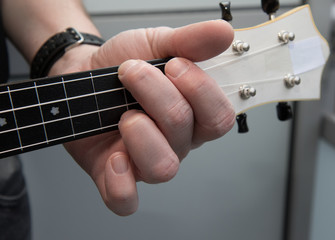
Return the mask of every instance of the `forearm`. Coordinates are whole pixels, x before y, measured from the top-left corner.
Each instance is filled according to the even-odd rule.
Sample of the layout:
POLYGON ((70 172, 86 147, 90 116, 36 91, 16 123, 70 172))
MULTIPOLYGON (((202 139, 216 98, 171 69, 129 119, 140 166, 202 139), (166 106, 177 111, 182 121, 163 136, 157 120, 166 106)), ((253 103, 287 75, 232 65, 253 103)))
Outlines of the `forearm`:
POLYGON ((2 0, 0 2, 2 5, 2 11, 5 29, 10 39, 17 47, 29 63, 30 63, 38 50, 45 41, 53 35, 64 30, 69 27, 73 27, 80 31, 98 35, 100 34, 86 13, 81 0, 2 0))

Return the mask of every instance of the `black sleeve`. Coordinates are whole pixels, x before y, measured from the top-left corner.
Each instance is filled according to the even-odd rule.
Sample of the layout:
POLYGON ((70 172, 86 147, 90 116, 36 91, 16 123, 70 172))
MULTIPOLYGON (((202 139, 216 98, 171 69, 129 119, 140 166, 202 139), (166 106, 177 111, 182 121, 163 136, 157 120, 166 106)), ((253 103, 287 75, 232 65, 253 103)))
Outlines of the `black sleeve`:
POLYGON ((8 56, 6 43, 6 39, 2 21, 1 10, 0 8, 0 83, 4 83, 7 82, 9 73, 8 60, 8 56))

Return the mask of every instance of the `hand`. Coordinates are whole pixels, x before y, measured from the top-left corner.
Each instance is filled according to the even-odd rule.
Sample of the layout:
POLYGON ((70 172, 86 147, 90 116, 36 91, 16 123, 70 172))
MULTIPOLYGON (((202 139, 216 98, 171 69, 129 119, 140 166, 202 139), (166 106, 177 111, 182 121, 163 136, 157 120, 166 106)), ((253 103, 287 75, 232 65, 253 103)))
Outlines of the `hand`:
POLYGON ((215 56, 228 48, 233 38, 233 31, 229 24, 221 20, 199 23, 176 29, 162 27, 158 28, 133 30, 121 33, 108 41, 100 48, 84 45, 71 50, 59 61, 55 64, 50 73, 55 74, 98 68, 121 64, 119 71, 120 80, 142 106, 146 113, 134 110, 124 113, 119 123, 119 130, 65 144, 66 149, 79 164, 94 180, 106 205, 118 215, 128 215, 136 211, 138 204, 138 196, 136 186, 136 181, 143 181, 149 183, 158 183, 167 181, 174 177, 178 170, 180 161, 186 156, 191 149, 199 146, 205 142, 221 137, 232 128, 235 118, 234 110, 222 91, 213 79, 195 65, 192 61, 201 61, 215 56), (162 74, 158 69, 141 60, 127 60, 131 59, 142 59, 146 60, 169 57, 177 56, 166 64, 165 71, 166 75, 162 74), (69 67, 68 61, 78 63, 69 67))

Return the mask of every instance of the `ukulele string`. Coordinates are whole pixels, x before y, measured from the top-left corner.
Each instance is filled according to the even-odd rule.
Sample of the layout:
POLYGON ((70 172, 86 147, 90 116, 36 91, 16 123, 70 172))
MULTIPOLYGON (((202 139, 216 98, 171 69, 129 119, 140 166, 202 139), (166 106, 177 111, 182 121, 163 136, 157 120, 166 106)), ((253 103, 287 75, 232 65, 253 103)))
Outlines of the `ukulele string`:
MULTIPOLYGON (((224 62, 219 63, 209 67, 202 69, 205 71, 213 69, 224 66, 228 65, 241 60, 243 58, 251 57, 259 54, 276 48, 282 46, 286 44, 282 43, 279 43, 279 44, 268 47, 257 51, 242 55, 234 59, 224 62)), ((219 57, 224 57, 234 55, 238 56, 238 54, 223 54, 218 56, 219 57)))
MULTIPOLYGON (((284 78, 280 78, 276 77, 278 78, 264 79, 266 80, 252 81, 239 83, 224 85, 225 84, 218 85, 222 88, 221 89, 227 88, 225 87, 229 87, 240 86, 250 84, 255 84, 271 82, 282 81, 283 79, 284 78)), ((240 92, 238 89, 237 91, 229 92, 225 92, 225 95, 229 96, 240 92)))

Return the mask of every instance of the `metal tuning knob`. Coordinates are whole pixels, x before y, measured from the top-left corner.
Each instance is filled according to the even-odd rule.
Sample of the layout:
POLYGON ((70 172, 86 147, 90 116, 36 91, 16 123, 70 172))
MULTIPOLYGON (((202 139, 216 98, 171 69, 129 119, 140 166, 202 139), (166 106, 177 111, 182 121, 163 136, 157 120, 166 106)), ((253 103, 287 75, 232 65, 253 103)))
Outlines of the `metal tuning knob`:
POLYGON ((279 9, 280 5, 278 0, 262 0, 261 3, 263 11, 269 15, 270 20, 272 20, 276 17, 274 15, 277 10, 279 9))
POLYGON ((245 52, 249 51, 250 47, 250 45, 246 42, 240 41, 242 40, 237 40, 233 42, 232 47, 233 51, 239 54, 241 54, 245 52))
POLYGON ((301 78, 298 76, 292 74, 288 74, 284 77, 284 81, 287 88, 291 88, 295 86, 300 84, 301 82, 301 78))
POLYGON ((277 116, 280 121, 285 121, 291 119, 293 115, 291 106, 286 102, 282 102, 278 103, 278 104, 276 108, 277 110, 277 116))
POLYGON ((248 85, 242 85, 240 88, 239 92, 242 99, 249 99, 250 97, 254 97, 256 94, 256 89, 248 85))
POLYGON ((222 15, 222 19, 229 22, 230 21, 232 21, 233 17, 232 18, 230 7, 231 3, 229 2, 220 2, 220 4, 219 4, 221 9, 222 15))
POLYGON ((243 114, 240 114, 236 116, 236 120, 238 125, 238 133, 247 133, 249 130, 247 123, 247 114, 245 113, 241 113, 243 114))
POLYGON ((280 41, 286 44, 290 41, 293 41, 295 38, 295 34, 292 32, 284 31, 282 31, 278 33, 278 35, 279 41, 280 41))

